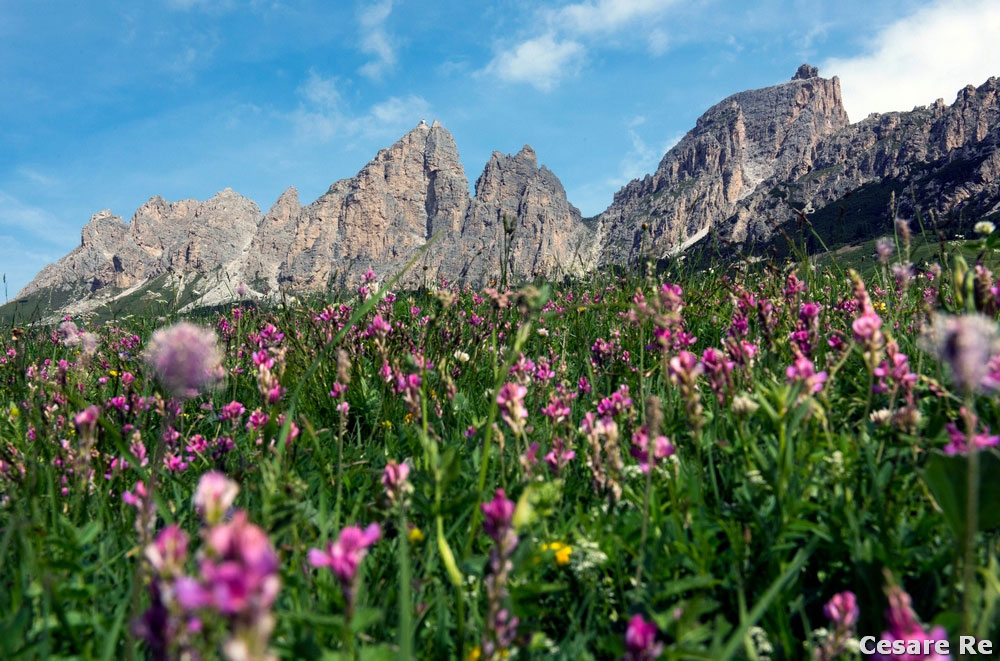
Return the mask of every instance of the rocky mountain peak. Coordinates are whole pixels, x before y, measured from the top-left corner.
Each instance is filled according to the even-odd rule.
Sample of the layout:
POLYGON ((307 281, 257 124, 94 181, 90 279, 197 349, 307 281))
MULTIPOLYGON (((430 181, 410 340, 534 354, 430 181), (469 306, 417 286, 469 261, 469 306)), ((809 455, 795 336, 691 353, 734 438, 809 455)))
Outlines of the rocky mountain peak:
POLYGON ((793 80, 806 80, 818 77, 818 68, 805 63, 800 65, 792 79, 793 80))
POLYGON ((644 245, 659 256, 695 241, 706 233, 713 218, 728 217, 739 202, 753 193, 762 182, 777 178, 797 177, 809 170, 817 142, 850 124, 842 102, 839 80, 820 78, 814 67, 803 65, 792 80, 769 87, 736 93, 708 109, 697 121, 694 129, 664 155, 654 175, 632 181, 616 194, 612 205, 600 216, 599 241, 607 243, 600 260, 608 264, 635 259, 643 244, 641 225, 648 222, 651 240, 644 245))

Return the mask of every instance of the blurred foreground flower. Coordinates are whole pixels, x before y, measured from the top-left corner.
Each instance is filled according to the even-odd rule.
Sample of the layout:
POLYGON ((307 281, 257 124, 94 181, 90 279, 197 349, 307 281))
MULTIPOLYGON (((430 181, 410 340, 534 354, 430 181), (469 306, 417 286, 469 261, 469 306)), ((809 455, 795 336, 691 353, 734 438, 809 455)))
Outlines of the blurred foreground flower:
POLYGON ((217 384, 225 376, 221 363, 221 356, 217 347, 217 336, 213 330, 199 327, 187 322, 181 322, 170 327, 159 329, 154 333, 144 354, 145 360, 153 367, 162 383, 171 395, 181 399, 190 397, 217 384))
POLYGON ((625 636, 626 653, 624 658, 628 661, 644 661, 658 658, 662 652, 664 646, 656 641, 658 630, 654 623, 646 621, 640 614, 636 614, 629 621, 625 636))
POLYGON ((948 365, 954 382, 963 392, 972 392, 980 389, 990 376, 990 365, 991 357, 1000 351, 1000 336, 995 321, 974 313, 960 316, 937 316, 932 326, 924 334, 923 343, 926 350, 936 354, 940 361, 948 365))

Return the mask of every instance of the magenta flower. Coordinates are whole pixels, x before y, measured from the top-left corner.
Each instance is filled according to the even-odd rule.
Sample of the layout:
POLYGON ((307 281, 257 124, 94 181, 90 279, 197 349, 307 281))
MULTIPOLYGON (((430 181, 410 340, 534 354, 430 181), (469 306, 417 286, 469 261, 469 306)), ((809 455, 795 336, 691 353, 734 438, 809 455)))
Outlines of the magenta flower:
POLYGON ((96 427, 97 422, 100 415, 100 410, 96 405, 91 405, 79 413, 74 418, 74 422, 82 434, 92 432, 96 427))
POLYGON ((173 575, 181 573, 186 557, 189 538, 186 533, 175 524, 161 531, 157 536, 154 542, 146 547, 145 555, 156 571, 162 575, 173 575))
POLYGON ((394 503, 401 502, 407 492, 411 488, 408 482, 408 475, 411 467, 405 462, 401 463, 394 460, 390 460, 385 467, 382 475, 381 482, 385 488, 389 500, 394 503))
MULTIPOLYGON (((949 455, 962 454, 968 454, 968 441, 967 434, 963 431, 959 429, 955 423, 951 422, 945 426, 949 436, 949 442, 944 448, 944 452, 949 455)), ((991 435, 988 426, 984 432, 973 434, 973 440, 976 446, 979 450, 989 447, 996 447, 1000 442, 1000 436, 996 435, 991 435)))
POLYGON ((233 401, 221 407, 219 417, 220 420, 231 420, 235 422, 244 414, 246 409, 242 403, 238 401, 233 401))
POLYGON ((786 367, 786 376, 789 381, 801 383, 805 386, 807 392, 818 392, 822 389, 828 374, 824 371, 816 373, 814 363, 804 356, 798 356, 794 361, 793 365, 786 367))
POLYGON ((846 630, 852 628, 857 621, 859 613, 856 597, 852 591, 845 591, 835 595, 831 599, 824 607, 824 614, 830 619, 837 629, 842 630, 846 630))
POLYGON ((224 376, 215 332, 186 322, 181 322, 170 327, 159 329, 154 333, 144 354, 146 360, 154 369, 168 392, 178 398, 190 397, 217 384, 224 376))
POLYGON ((492 501, 481 504, 481 509, 484 515, 483 527, 487 534, 496 541, 500 543, 510 529, 515 506, 514 502, 506 498, 503 488, 498 488, 492 501))
POLYGON ((278 559, 264 531, 247 521, 246 512, 239 511, 234 514, 232 522, 214 527, 205 535, 209 552, 200 565, 207 603, 223 614, 266 610, 273 602, 281 585, 277 573, 279 565, 278 559))
POLYGON ((664 649, 662 643, 657 643, 656 638, 659 632, 655 624, 647 621, 639 614, 635 614, 629 621, 625 636, 626 659, 630 661, 643 661, 658 658, 664 649))
POLYGON ((314 567, 329 567, 334 573, 343 586, 349 587, 353 584, 359 565, 367 553, 367 549, 381 537, 381 527, 376 523, 372 523, 363 530, 356 526, 349 526, 344 528, 335 542, 328 544, 326 551, 318 549, 310 549, 308 556, 309 563, 314 567))
POLYGON ((524 398, 528 390, 525 386, 514 383, 506 383, 500 388, 496 400, 500 406, 502 418, 516 435, 523 432, 528 414, 527 410, 524 406, 524 398))
POLYGON ((704 371, 704 367, 695 354, 683 350, 669 360, 668 371, 671 381, 676 384, 680 383, 689 384, 693 384, 699 375, 704 371))
MULTIPOLYGON (((898 586, 892 585, 888 591, 889 608, 886 614, 886 619, 890 629, 882 634, 882 639, 890 641, 905 641, 908 645, 912 640, 922 644, 923 640, 946 640, 948 636, 947 631, 942 627, 938 626, 927 632, 917 619, 916 615, 912 609, 909 595, 898 586)), ((884 656, 876 654, 875 658, 885 661, 894 661, 900 659, 932 661, 950 661, 950 655, 940 655, 933 652, 928 655, 894 655, 884 656)))
POLYGON ((193 498, 193 503, 196 510, 203 520, 210 525, 214 525, 220 522, 225 514, 232 505, 239 491, 239 486, 220 472, 212 471, 202 475, 200 479, 193 498))
POLYGON ((552 473, 558 475, 561 471, 576 455, 575 451, 565 448, 565 443, 562 438, 556 437, 553 440, 550 450, 543 458, 549 466, 552 473))
POLYGON ((666 436, 660 435, 653 439, 652 453, 650 453, 650 439, 645 425, 633 433, 631 453, 639 462, 640 469, 644 473, 648 473, 651 467, 660 460, 675 454, 675 448, 666 436))
POLYGON ((866 311, 852 322, 852 328, 855 340, 862 344, 870 344, 880 336, 881 318, 873 311, 866 311))

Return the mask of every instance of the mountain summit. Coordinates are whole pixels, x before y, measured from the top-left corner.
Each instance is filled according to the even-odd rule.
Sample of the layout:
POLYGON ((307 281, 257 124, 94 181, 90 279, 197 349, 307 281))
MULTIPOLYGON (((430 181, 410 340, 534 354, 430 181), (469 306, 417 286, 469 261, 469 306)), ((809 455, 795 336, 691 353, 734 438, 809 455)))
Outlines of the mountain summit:
POLYGON ((1000 216, 1000 85, 995 77, 978 87, 964 87, 950 107, 941 100, 909 111, 873 115, 851 125, 843 106, 839 80, 822 78, 816 68, 803 63, 788 82, 735 94, 708 109, 661 161, 655 172, 624 186, 599 218, 587 222, 567 199, 563 186, 527 144, 515 156, 494 152, 476 183, 473 197, 452 135, 438 122, 420 123, 394 144, 380 152, 353 177, 336 182, 314 202, 302 207, 296 189, 288 188, 264 215, 254 202, 226 188, 207 201, 150 199, 126 223, 109 211, 97 212, 83 229, 79 246, 59 261, 44 268, 11 305, 33 304, 51 312, 80 312, 135 296, 171 297, 182 307, 230 301, 238 282, 247 283, 256 297, 353 285, 368 268, 380 276, 395 273, 436 235, 417 268, 407 273, 402 286, 429 284, 440 278, 478 287, 497 281, 504 258, 512 280, 582 274, 597 267, 630 264, 647 254, 660 258, 682 251, 712 232, 735 244, 765 241, 803 209, 811 212, 814 225, 843 241, 862 239, 888 221, 888 201, 894 198, 901 213, 934 212, 939 220, 1000 216))

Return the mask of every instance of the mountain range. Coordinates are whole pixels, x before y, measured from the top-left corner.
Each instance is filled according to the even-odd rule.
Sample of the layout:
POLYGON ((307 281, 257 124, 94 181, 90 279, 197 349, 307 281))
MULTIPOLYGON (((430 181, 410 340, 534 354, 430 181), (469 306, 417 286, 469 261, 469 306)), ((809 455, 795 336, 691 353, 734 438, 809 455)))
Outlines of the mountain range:
POLYGON ((369 268, 381 279, 399 271, 433 236, 434 240, 402 279, 402 287, 428 285, 443 280, 476 286, 496 285, 505 271, 511 281, 583 275, 595 269, 632 263, 646 255, 664 259, 690 247, 712 233, 730 244, 748 246, 765 243, 801 211, 825 222, 830 242, 864 239, 890 222, 889 200, 895 198, 900 216, 931 211, 941 223, 1000 216, 1000 84, 994 76, 979 87, 966 86, 950 106, 941 99, 910 111, 875 114, 852 124, 844 110, 838 78, 825 79, 812 67, 803 64, 788 82, 732 95, 707 110, 661 161, 655 172, 625 185, 602 214, 586 220, 568 200, 562 184, 526 144, 515 156, 494 152, 476 182, 472 197, 453 136, 437 122, 420 124, 378 154, 353 177, 336 182, 316 200, 303 206, 294 187, 286 190, 265 214, 254 202, 227 188, 207 201, 150 199, 127 222, 106 210, 93 215, 82 231, 80 245, 59 261, 46 267, 6 307, 34 308, 48 314, 80 313, 126 300, 170 298, 188 308, 232 301, 241 283, 255 299, 355 285, 369 268))

